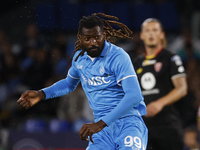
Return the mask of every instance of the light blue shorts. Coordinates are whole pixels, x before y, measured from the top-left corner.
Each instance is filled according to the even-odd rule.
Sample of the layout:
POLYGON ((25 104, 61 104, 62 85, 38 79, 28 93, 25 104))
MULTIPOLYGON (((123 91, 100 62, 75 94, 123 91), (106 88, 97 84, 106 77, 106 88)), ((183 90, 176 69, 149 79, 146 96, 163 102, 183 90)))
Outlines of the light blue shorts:
POLYGON ((146 150, 147 141, 148 137, 148 131, 145 124, 140 116, 130 116, 119 119, 113 123, 108 127, 105 127, 104 129, 97 133, 92 136, 94 143, 90 141, 88 146, 86 150, 146 150))

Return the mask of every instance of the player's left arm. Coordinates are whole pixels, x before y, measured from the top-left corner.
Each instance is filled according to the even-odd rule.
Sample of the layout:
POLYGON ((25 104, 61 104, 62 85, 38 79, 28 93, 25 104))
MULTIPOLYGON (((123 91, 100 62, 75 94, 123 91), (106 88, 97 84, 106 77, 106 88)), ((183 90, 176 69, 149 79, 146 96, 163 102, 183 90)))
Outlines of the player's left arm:
POLYGON ((84 124, 80 130, 79 131, 80 138, 85 141, 85 140, 89 141, 88 140, 87 136, 90 136, 90 139, 93 143, 92 136, 93 134, 98 132, 102 130, 105 126, 109 126, 113 122, 125 114, 132 109, 133 109, 133 107, 139 104, 143 99, 137 78, 136 76, 131 76, 121 81, 121 86, 122 86, 125 93, 124 97, 123 98, 120 102, 112 111, 102 118, 103 119, 95 123, 92 123, 84 124))
MULTIPOLYGON (((112 69, 111 69, 114 73, 116 77, 117 84, 122 87, 122 88, 124 92, 124 96, 114 109, 101 119, 109 126, 110 125, 119 118, 121 117, 131 110, 136 106, 143 101, 143 98, 137 76, 133 67, 132 63, 128 54, 123 51, 118 51, 119 53, 113 58, 115 58, 112 63, 112 69)), ((145 112, 146 114, 146 110, 145 108, 145 112)))

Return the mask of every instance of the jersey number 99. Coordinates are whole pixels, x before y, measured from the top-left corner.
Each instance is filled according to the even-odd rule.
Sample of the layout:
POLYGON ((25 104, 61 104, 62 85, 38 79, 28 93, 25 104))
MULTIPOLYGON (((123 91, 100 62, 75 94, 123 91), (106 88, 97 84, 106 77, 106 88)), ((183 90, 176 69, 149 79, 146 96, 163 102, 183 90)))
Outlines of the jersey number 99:
POLYGON ((137 147, 137 148, 141 148, 142 146, 141 139, 139 137, 135 136, 136 137, 128 136, 126 138, 125 136, 124 142, 126 147, 132 147, 133 145, 137 147))

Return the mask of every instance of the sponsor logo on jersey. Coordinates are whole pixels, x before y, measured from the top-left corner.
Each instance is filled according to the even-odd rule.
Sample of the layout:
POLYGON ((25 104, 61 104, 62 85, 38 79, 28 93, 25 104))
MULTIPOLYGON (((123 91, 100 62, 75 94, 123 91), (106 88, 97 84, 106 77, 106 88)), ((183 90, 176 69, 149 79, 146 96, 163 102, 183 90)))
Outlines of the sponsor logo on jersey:
POLYGON ((144 60, 142 64, 142 66, 146 66, 155 64, 157 61, 155 60, 144 60))
POLYGON ((105 77, 103 76, 104 77, 98 76, 90 78, 85 77, 82 73, 81 76, 85 84, 89 83, 87 84, 90 85, 96 85, 94 86, 98 85, 107 84, 111 82, 110 78, 108 81, 108 77, 111 77, 109 75, 105 77))
POLYGON ((143 76, 142 74, 141 80, 141 84, 143 88, 143 89, 148 90, 149 90, 153 89, 156 84, 156 80, 154 75, 150 72, 145 73, 143 76))
POLYGON ((156 88, 156 89, 149 90, 143 91, 142 90, 142 94, 145 96, 148 95, 159 94, 160 92, 160 90, 156 88))
POLYGON ((162 62, 157 62, 154 66, 154 68, 156 72, 160 72, 161 69, 163 65, 162 62))
POLYGON ((154 75, 150 72, 148 72, 144 74, 141 78, 141 85, 144 90, 142 92, 143 95, 147 95, 158 94, 160 93, 160 90, 158 88, 154 88, 156 84, 156 79, 154 75))
MULTIPOLYGON (((102 85, 103 83, 107 84, 110 83, 111 80, 106 80, 105 77, 104 77, 96 76, 98 77, 93 77, 89 79, 88 77, 88 84, 91 85, 102 85)), ((109 76, 108 75, 108 77, 109 77, 109 76)))

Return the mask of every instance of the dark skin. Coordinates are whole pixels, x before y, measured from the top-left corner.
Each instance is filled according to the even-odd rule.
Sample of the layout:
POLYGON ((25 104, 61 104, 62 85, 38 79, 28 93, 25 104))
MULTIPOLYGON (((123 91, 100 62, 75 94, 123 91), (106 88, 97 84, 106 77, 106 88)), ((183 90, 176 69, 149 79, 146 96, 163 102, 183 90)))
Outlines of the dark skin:
POLYGON ((99 26, 95 26, 95 27, 91 29, 86 29, 88 28, 83 27, 81 32, 79 33, 81 33, 78 37, 82 45, 82 47, 86 52, 87 50, 87 54, 91 57, 98 57, 101 53, 104 47, 106 35, 104 31, 103 32, 99 26))
MULTIPOLYGON (((83 49, 85 49, 90 57, 98 57, 101 53, 104 47, 105 40, 106 36, 105 32, 101 30, 102 29, 98 26, 93 27, 92 29, 82 28, 81 34, 77 37, 80 39, 83 49)), ((29 109, 31 107, 35 105, 40 101, 44 99, 45 99, 45 93, 41 90, 37 91, 33 90, 29 90, 25 92, 21 95, 21 96, 17 101, 18 104, 22 105, 25 109, 29 109)), ((79 133, 81 140, 85 141, 89 141, 88 136, 90 137, 90 141, 94 143, 93 138, 92 140, 92 135, 102 130, 106 125, 104 121, 101 120, 95 123, 87 123, 83 125, 79 131, 79 133)))

